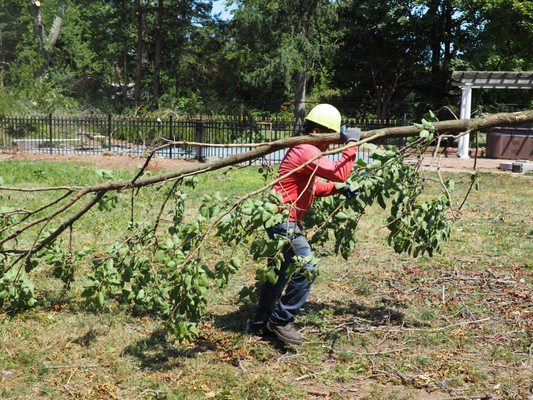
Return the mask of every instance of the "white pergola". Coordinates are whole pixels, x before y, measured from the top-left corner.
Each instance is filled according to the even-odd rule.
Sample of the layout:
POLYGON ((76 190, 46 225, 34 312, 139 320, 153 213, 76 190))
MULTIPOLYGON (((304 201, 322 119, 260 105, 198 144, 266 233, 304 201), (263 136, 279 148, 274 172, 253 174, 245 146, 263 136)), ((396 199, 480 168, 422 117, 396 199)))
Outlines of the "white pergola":
MULTIPOLYGON (((514 72, 496 71, 456 71, 452 73, 452 85, 460 87, 462 90, 460 113, 460 119, 470 119, 471 113, 472 89, 533 89, 533 71, 514 72)), ((467 134, 459 138, 457 156, 465 159, 469 159, 469 143, 470 135, 467 134)))

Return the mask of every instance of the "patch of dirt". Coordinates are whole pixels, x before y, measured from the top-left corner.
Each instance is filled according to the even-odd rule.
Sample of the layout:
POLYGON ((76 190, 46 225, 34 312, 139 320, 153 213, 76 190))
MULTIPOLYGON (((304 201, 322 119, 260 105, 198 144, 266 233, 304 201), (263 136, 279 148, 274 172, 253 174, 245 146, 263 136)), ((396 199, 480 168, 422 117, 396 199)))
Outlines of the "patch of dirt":
MULTIPOLYGON (((0 153, 0 160, 31 160, 88 162, 100 168, 135 170, 140 168, 143 164, 145 159, 126 155, 117 155, 110 153, 104 153, 101 155, 83 155, 70 154, 61 155, 29 154, 17 152, 15 153, 0 153)), ((455 154, 451 154, 446 157, 443 155, 434 160, 429 154, 423 162, 423 168, 434 170, 439 167, 441 171, 454 172, 463 172, 473 170, 474 164, 474 159, 459 159, 455 154)), ((150 163, 148 170, 154 171, 165 170, 170 170, 174 168, 197 162, 198 161, 192 160, 159 158, 155 157, 150 163)), ((503 171, 499 169, 501 163, 511 163, 515 160, 478 158, 476 166, 479 171, 484 172, 494 172, 498 173, 511 174, 511 171, 503 171)), ((524 174, 519 174, 513 173, 513 175, 519 176, 524 174)))
POLYGON ((507 174, 517 176, 524 176, 524 174, 514 173, 510 171, 505 171, 500 169, 500 164, 512 164, 515 160, 482 158, 478 158, 476 163, 475 158, 465 159, 460 159, 454 154, 447 157, 441 156, 434 159, 429 154, 424 160, 422 166, 425 169, 436 170, 438 167, 441 171, 452 172, 461 172, 472 171, 474 167, 474 162, 476 165, 476 169, 481 172, 489 172, 507 174))
MULTIPOLYGON (((7 160, 37 160, 57 162, 86 162, 92 164, 98 168, 109 169, 136 170, 142 167, 145 161, 144 158, 135 157, 124 155, 116 155, 109 153, 104 153, 101 155, 84 155, 66 154, 62 155, 28 154, 18 152, 16 153, 0 153, 0 161, 7 160)), ((198 162, 193 160, 172 159, 162 158, 153 158, 148 167, 149 171, 169 170, 198 162)))
POLYGON ((402 385, 386 384, 379 384, 370 379, 336 385, 328 385, 312 381, 303 383, 301 386, 308 394, 310 399, 327 399, 331 398, 350 399, 359 399, 367 397, 375 398, 378 396, 383 399, 390 398, 404 398, 426 400, 441 400, 450 397, 447 393, 439 391, 429 392, 423 389, 410 388, 402 385))

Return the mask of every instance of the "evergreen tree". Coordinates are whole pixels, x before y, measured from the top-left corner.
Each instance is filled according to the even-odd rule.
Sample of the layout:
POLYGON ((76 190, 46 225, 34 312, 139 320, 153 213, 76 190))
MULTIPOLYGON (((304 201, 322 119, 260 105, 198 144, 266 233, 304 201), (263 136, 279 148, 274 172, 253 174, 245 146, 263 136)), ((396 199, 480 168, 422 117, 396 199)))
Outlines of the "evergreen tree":
POLYGON ((295 117, 300 118, 304 117, 307 86, 310 81, 319 82, 330 70, 330 62, 336 48, 335 37, 337 22, 337 3, 324 0, 239 0, 234 2, 237 7, 234 13, 233 24, 236 41, 241 46, 246 58, 243 73, 244 81, 260 95, 275 94, 282 96, 295 96, 295 117))

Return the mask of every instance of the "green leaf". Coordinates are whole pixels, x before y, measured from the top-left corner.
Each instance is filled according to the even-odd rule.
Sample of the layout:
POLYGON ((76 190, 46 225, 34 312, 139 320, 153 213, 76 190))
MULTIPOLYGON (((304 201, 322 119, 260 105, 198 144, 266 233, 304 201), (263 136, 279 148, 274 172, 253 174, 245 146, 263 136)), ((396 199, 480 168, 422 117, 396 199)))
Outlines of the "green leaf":
POLYGON ((111 170, 104 169, 100 169, 96 171, 97 175, 101 177, 106 180, 110 180, 113 179, 113 171, 111 170))
POLYGON ((436 120, 436 116, 434 112, 430 110, 425 114, 424 115, 424 119, 425 119, 432 122, 436 120))
POLYGON ((238 257, 234 257, 230 260, 230 264, 236 269, 234 270, 240 270, 242 266, 241 261, 238 257))
POLYGON ((359 147, 361 148, 359 149, 364 149, 370 151, 368 152, 372 152, 376 150, 378 146, 376 144, 372 143, 365 143, 359 147))
POLYGON ((434 127, 432 123, 423 118, 422 120, 422 124, 424 128, 429 130, 432 131, 434 130, 434 127))
POLYGON ((376 169, 381 167, 382 165, 382 164, 381 160, 373 160, 371 164, 370 163, 369 168, 376 169))
POLYGON ((348 215, 345 213, 341 211, 336 214, 335 218, 340 221, 344 221, 348 219, 348 215))
POLYGON ((96 292, 96 287, 92 286, 86 286, 83 291, 82 290, 81 296, 87 299, 93 296, 96 292))
POLYGON ((25 264, 25 272, 28 273, 30 272, 38 266, 38 261, 34 259, 29 259, 25 264))
POLYGON ((382 209, 386 209, 386 204, 384 199, 382 195, 380 193, 377 197, 378 204, 379 204, 382 209))
POLYGON ((359 182, 355 181, 351 183, 350 184, 350 190, 354 191, 358 190, 361 186, 360 186, 359 182))
POLYGON ((454 190, 455 188, 455 181, 450 179, 445 182, 445 187, 449 190, 454 190))
POLYGON ((97 297, 97 304, 101 309, 104 306, 105 302, 104 294, 103 291, 99 291, 97 297))
POLYGON ((278 277, 278 276, 274 269, 272 269, 272 268, 268 270, 266 274, 266 277, 270 283, 274 285, 277 283, 278 277))
POLYGON ((37 304, 37 300, 35 298, 31 297, 32 298, 28 299, 26 303, 28 307, 32 307, 37 304))
POLYGON ((250 202, 245 202, 242 207, 241 210, 242 214, 249 216, 251 216, 254 210, 254 207, 252 203, 250 202))

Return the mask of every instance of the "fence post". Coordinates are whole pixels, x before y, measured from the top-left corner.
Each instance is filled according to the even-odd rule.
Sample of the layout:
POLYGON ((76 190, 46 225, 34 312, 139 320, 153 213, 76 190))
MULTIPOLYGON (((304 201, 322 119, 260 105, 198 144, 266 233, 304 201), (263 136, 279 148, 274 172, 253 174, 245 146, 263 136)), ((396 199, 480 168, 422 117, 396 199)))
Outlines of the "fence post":
MULTIPOLYGON (((252 143, 253 139, 253 120, 250 116, 249 131, 249 143, 252 143)), ((253 160, 250 160, 249 163, 249 165, 252 165, 253 160)), ((254 148, 248 148, 248 151, 250 151, 254 148)))
MULTIPOLYGON (((174 140, 173 137, 173 126, 172 122, 173 122, 172 114, 170 114, 169 119, 169 140, 174 140)), ((174 145, 170 145, 172 146, 169 146, 169 158, 172 159, 173 155, 173 149, 174 145)))
POLYGON ((110 114, 108 114, 107 135, 108 133, 108 150, 111 151, 111 140, 112 122, 112 115, 110 114))
POLYGON ((49 133, 49 153, 52 154, 53 154, 52 148, 53 142, 52 144, 53 136, 52 117, 52 113, 49 113, 48 117, 49 133))
MULTIPOLYGON (((203 122, 199 121, 196 121, 195 126, 196 124, 195 141, 198 143, 203 143, 203 122)), ((197 146, 196 153, 196 159, 201 162, 205 161, 204 160, 203 153, 203 147, 199 146, 197 146)))
MULTIPOLYGON (((405 112, 403 116, 403 117, 400 122, 401 127, 402 126, 406 126, 408 125, 407 120, 407 116, 405 112)), ((403 148, 406 144, 406 138, 404 137, 402 137, 400 141, 401 148, 402 146, 403 148)))

